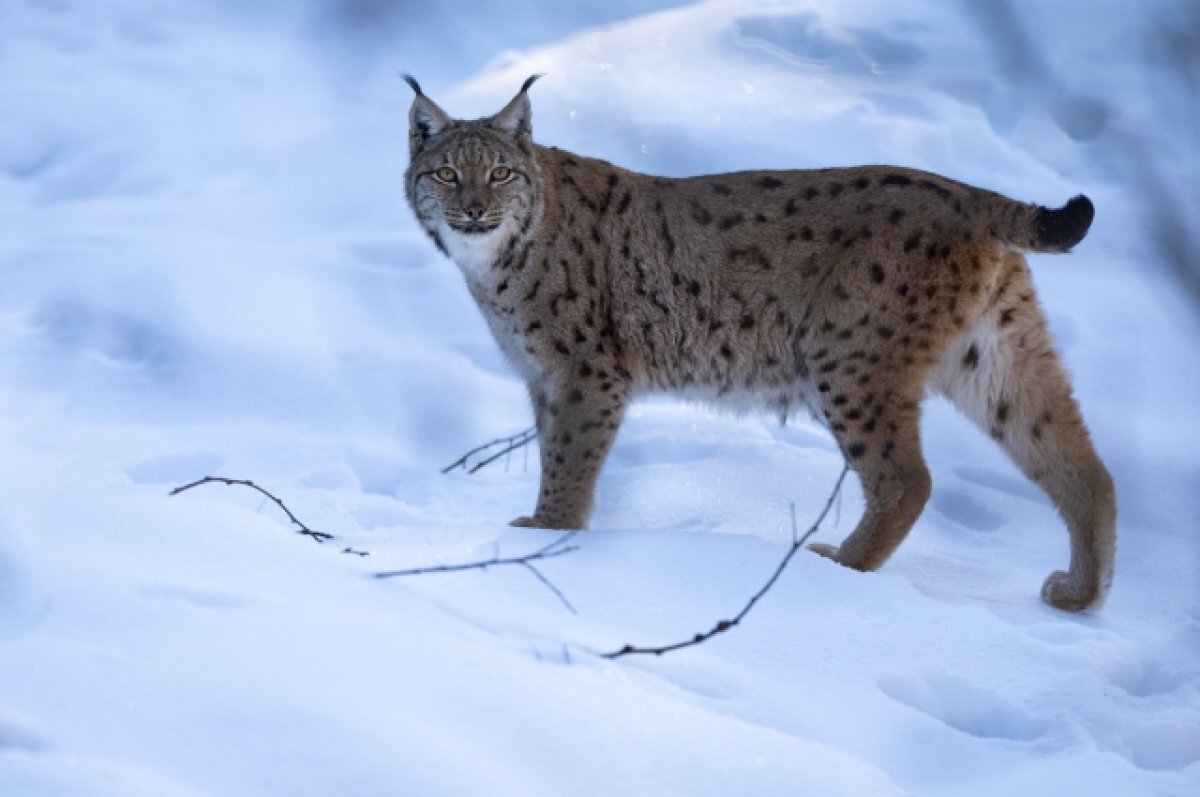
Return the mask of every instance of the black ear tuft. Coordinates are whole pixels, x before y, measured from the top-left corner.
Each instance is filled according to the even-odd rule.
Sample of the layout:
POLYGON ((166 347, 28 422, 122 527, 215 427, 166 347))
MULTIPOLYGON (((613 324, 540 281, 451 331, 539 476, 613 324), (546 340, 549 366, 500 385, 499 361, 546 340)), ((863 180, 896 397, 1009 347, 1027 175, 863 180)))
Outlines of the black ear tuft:
POLYGON ((424 95, 414 78, 408 75, 402 75, 416 93, 413 99, 409 114, 409 128, 410 156, 415 158, 431 139, 455 123, 436 103, 424 95))
POLYGON ((544 76, 544 73, 537 73, 531 76, 521 85, 520 93, 524 93, 539 79, 544 76))
POLYGON ((527 149, 531 140, 531 104, 526 90, 543 75, 539 73, 531 76, 526 80, 518 92, 500 112, 484 120, 485 124, 506 134, 516 140, 523 149, 527 149))
POLYGON ((417 96, 424 96, 423 92, 419 84, 414 77, 406 73, 401 75, 405 81, 413 90, 417 96))

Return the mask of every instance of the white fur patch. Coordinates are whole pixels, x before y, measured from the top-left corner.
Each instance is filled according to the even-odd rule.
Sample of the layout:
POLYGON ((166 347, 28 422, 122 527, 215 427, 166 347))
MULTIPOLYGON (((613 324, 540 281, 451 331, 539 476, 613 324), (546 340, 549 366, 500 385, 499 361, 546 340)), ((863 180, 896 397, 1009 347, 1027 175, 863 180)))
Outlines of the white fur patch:
POLYGON ((479 280, 485 276, 490 268, 497 260, 501 247, 508 236, 510 223, 506 221, 490 232, 479 234, 467 234, 461 233, 448 226, 443 219, 439 224, 438 234, 451 258, 462 270, 468 279, 479 280))
POLYGON ((1017 387, 1008 383, 1012 366, 1012 354, 1004 343, 993 319, 987 318, 981 320, 948 350, 930 383, 932 390, 947 396, 970 418, 985 425, 991 416, 993 404, 1001 395, 1017 387), (965 362, 972 346, 975 350, 975 363, 972 367, 965 362))

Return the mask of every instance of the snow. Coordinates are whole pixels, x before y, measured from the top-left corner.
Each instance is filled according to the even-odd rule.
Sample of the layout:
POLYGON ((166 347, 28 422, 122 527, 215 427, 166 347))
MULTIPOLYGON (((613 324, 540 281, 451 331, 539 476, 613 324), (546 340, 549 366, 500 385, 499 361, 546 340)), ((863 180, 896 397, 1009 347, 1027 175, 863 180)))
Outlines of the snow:
MULTIPOLYGON (((1196 9, 1189 2, 1099 3, 772 2, 516 4, 273 3, 10 0, 0 5, 0 781, 0 795, 515 794, 1200 794, 1200 480, 1196 293, 1200 118, 1196 9), (451 264, 422 236, 403 202, 408 92, 402 70, 459 117, 495 112, 530 73, 547 72, 531 93, 538 141, 665 175, 880 162, 916 166, 1049 205, 1084 191, 1099 207, 1092 233, 1071 255, 1033 257, 1034 276, 1097 446, 1119 485, 1119 547, 1113 595, 1099 613, 1065 616, 1037 600, 1042 577, 1067 563, 1066 533, 1050 504, 987 439, 940 400, 927 403, 924 437, 935 494, 910 537, 881 572, 860 575, 803 553, 740 626, 700 646, 658 658, 601 659, 621 645, 677 642, 736 612, 772 572, 792 538, 791 503, 803 528, 819 513, 842 465, 831 440, 815 425, 726 416, 661 398, 634 407, 602 476, 593 526, 573 552, 538 564, 575 611, 519 566, 377 581, 374 572, 533 552, 555 536, 503 525, 533 508, 537 452, 526 448, 475 474, 438 472, 466 449, 530 425, 528 403, 451 264), (255 480, 336 541, 317 546, 253 490, 209 484, 170 498, 170 489, 210 474, 255 480)), ((862 495, 851 479, 818 539, 836 542, 854 526, 862 495)))

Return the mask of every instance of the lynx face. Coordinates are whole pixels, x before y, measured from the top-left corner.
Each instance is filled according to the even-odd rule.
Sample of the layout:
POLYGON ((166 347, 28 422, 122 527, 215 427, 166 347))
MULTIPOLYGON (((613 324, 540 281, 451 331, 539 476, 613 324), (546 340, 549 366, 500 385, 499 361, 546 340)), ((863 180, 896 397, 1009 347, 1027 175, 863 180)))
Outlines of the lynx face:
POLYGON ((495 116, 473 121, 452 121, 433 105, 415 102, 412 114, 412 161, 406 175, 406 190, 420 224, 446 254, 463 266, 468 275, 485 271, 504 246, 531 229, 540 210, 540 175, 536 161, 531 156, 532 146, 527 123, 503 111, 495 116))

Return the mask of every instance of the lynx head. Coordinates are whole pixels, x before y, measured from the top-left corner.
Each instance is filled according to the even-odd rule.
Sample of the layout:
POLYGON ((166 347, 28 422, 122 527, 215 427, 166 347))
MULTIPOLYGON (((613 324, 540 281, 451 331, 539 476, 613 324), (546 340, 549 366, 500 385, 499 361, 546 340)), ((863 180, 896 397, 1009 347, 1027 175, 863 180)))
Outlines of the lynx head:
POLYGON ((406 195, 418 220, 437 245, 470 275, 483 272, 536 225, 542 209, 540 173, 534 155, 530 121, 531 111, 527 90, 539 76, 530 77, 504 109, 490 117, 467 121, 453 119, 424 94, 413 77, 404 77, 416 93, 410 111, 410 164, 406 174, 406 195))

